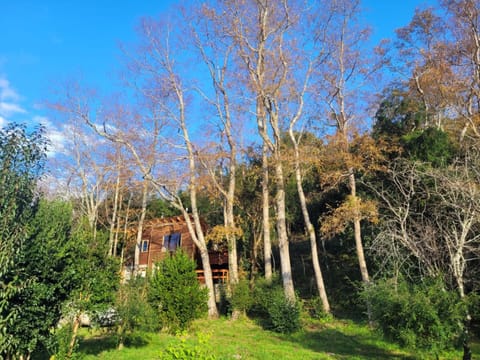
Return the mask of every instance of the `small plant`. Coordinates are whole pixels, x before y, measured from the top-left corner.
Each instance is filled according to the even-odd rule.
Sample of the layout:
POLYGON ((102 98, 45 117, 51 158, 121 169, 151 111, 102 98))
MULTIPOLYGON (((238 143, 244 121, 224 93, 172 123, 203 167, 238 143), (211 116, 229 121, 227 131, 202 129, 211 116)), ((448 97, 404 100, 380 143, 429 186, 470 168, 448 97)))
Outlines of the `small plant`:
POLYGON ((148 301, 157 313, 163 327, 167 328, 169 332, 173 333, 188 328, 192 321, 203 315, 207 309, 207 289, 200 287, 195 270, 196 266, 194 261, 181 251, 178 251, 172 256, 166 258, 156 264, 156 270, 149 280, 148 297, 148 301))
POLYGON ((73 329, 71 323, 68 323, 56 329, 55 334, 48 345, 49 350, 54 354, 51 358, 58 360, 74 359, 79 358, 79 355, 75 353, 78 348, 78 342, 76 341, 73 347, 73 351, 72 352, 70 343, 72 338, 73 329))
POLYGON ((293 333, 301 328, 300 315, 300 308, 298 300, 294 302, 286 299, 283 294, 275 294, 270 304, 268 304, 267 309, 270 319, 270 329, 276 332, 283 333, 293 333))
POLYGON ((160 354, 160 360, 186 360, 190 359, 201 360, 216 360, 216 357, 212 354, 212 350, 209 344, 209 340, 210 336, 199 332, 196 339, 188 340, 185 331, 177 335, 181 341, 169 346, 160 354))
POLYGON ((115 303, 116 326, 116 330, 118 338, 118 348, 122 348, 125 340, 131 334, 136 331, 151 331, 158 330, 158 325, 155 320, 156 315, 147 300, 147 281, 142 277, 137 277, 132 279, 127 283, 122 285, 118 291, 115 303))
POLYGON ((322 302, 320 298, 318 297, 314 297, 312 298, 304 301, 303 306, 303 308, 305 315, 313 319, 327 322, 331 320, 332 320, 332 315, 324 312, 322 302))

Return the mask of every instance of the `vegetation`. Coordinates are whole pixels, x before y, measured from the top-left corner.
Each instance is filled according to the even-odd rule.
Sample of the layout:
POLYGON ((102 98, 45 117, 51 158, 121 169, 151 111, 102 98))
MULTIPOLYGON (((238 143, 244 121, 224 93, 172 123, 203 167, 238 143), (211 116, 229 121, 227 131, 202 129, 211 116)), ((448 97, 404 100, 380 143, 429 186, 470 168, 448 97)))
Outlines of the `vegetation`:
POLYGON ((146 279, 141 277, 137 277, 120 286, 116 298, 114 306, 115 312, 115 319, 116 323, 119 349, 123 348, 124 343, 126 338, 132 335, 136 332, 157 330, 161 328, 161 324, 158 324, 157 314, 154 309, 148 301, 148 283, 146 279))
MULTIPOLYGON (((304 330, 293 334, 280 334, 264 330, 252 321, 245 318, 237 321, 222 318, 217 320, 202 320, 194 322, 190 334, 177 336, 164 333, 139 333, 137 337, 130 338, 130 344, 120 351, 116 350, 114 338, 97 332, 89 333, 85 332, 80 343, 79 354, 86 359, 116 359, 125 360, 138 358, 149 359, 156 359, 170 349, 188 349, 192 351, 208 351, 208 355, 221 359, 284 359, 356 359, 432 359, 431 353, 420 350, 408 350, 384 339, 365 325, 337 320, 327 322, 309 321, 304 330)), ((457 351, 441 352, 440 358, 444 360, 461 358, 461 352, 457 351)), ((478 352, 478 344, 474 344, 474 353, 478 352)))
POLYGON ((30 221, 36 216, 38 200, 36 193, 36 184, 43 169, 46 143, 42 128, 28 133, 26 127, 21 125, 10 125, 0 131, 0 287, 0 356, 7 359, 19 355, 31 353, 36 347, 48 334, 48 328, 56 322, 55 314, 53 318, 45 319, 51 309, 55 313, 56 303, 44 303, 48 298, 49 287, 43 288, 41 280, 37 282, 36 275, 31 268, 37 265, 33 263, 29 269, 25 269, 20 264, 25 262, 25 258, 30 249, 29 232, 30 221), (40 300, 39 304, 40 308, 31 306, 36 305, 34 300, 40 300), (23 300, 27 300, 25 312, 23 308, 23 300), (35 317, 37 312, 41 314, 40 318, 35 317), (48 321, 45 327, 42 320, 48 321), (30 295, 34 298, 29 302, 30 295))
POLYGON ((301 329, 300 312, 300 306, 298 301, 292 301, 285 297, 281 287, 278 283, 261 281, 255 285, 256 286, 253 292, 253 301, 251 309, 251 314, 255 317, 259 318, 260 322, 264 328, 280 333, 292 333, 301 329))
POLYGON ((364 294, 371 307, 372 319, 377 322, 383 332, 387 337, 403 346, 413 349, 422 349, 438 356, 443 350, 452 348, 459 343, 463 334, 461 325, 465 315, 465 304, 460 303, 458 293, 445 290, 441 281, 427 280, 418 285, 412 285, 400 279, 396 281, 392 280, 380 282, 366 289, 364 294))
POLYGON ((166 328, 172 333, 187 329, 191 322, 205 313, 207 296, 206 289, 200 287, 195 270, 196 266, 194 261, 181 251, 177 251, 176 253, 157 263, 152 275, 149 277, 148 300, 155 312, 162 328, 166 328))
POLYGON ((206 1, 155 19, 142 19, 137 48, 131 50, 122 84, 135 84, 135 88, 118 89, 119 95, 103 97, 73 81, 60 90, 50 107, 64 124, 72 149, 49 170, 66 183, 45 185, 47 142, 44 129, 9 123, 0 133, 0 357, 7 359, 45 358, 70 359, 79 354, 109 358, 366 358, 458 357, 463 346, 463 359, 470 359, 473 336, 479 329, 480 209, 480 5, 474 0, 441 0, 437 9, 418 10, 409 24, 397 31, 396 42, 371 49, 358 0, 283 1, 206 1), (166 257, 141 277, 140 253, 149 256, 149 243, 143 242, 147 220, 170 216, 183 219, 196 250, 192 259, 178 249, 163 246, 166 257), (214 284, 212 250, 228 252, 228 284, 214 284), (81 325, 86 316, 104 332, 96 337, 82 335, 81 325), (336 320, 342 316, 369 323, 370 327, 336 320), (371 128, 360 122, 376 107, 371 128), (198 282, 196 269, 203 269, 205 287, 198 282), (378 75, 384 74, 394 82, 381 84, 378 75), (228 307, 217 303, 219 291, 228 307), (247 140, 238 134, 255 134, 247 140), (231 319, 214 320, 221 314, 231 319), (376 85, 385 88, 378 95, 376 85))

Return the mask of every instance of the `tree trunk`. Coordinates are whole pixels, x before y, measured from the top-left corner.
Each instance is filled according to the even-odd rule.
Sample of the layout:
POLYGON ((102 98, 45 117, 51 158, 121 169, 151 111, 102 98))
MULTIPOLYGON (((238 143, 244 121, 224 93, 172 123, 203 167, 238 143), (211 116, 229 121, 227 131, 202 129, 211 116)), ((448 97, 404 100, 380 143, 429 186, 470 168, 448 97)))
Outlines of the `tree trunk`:
POLYGON ((303 216, 306 228, 309 236, 311 249, 312 261, 316 283, 319 296, 322 302, 323 311, 326 313, 330 313, 330 307, 324 283, 323 276, 318 258, 318 254, 316 236, 314 227, 311 222, 307 206, 306 199, 303 188, 303 180, 300 167, 300 159, 297 140, 295 139, 292 128, 290 128, 290 137, 294 146, 295 164, 295 173, 298 193, 303 216))
MULTIPOLYGON (((121 218, 117 213, 116 218, 116 228, 113 245, 113 256, 115 256, 115 258, 118 254, 118 244, 119 236, 121 229, 121 218)), ((117 212, 118 211, 120 211, 122 207, 123 199, 123 194, 120 194, 120 199, 117 212)))
POLYGON ((142 198, 141 211, 140 218, 138 222, 136 242, 135 248, 133 272, 134 276, 137 275, 140 256, 140 249, 142 240, 143 232, 143 228, 146 215, 148 195, 148 181, 144 179, 142 189, 142 198))
POLYGON ((210 264, 208 250, 205 246, 199 249, 204 273, 205 283, 208 290, 208 303, 207 301, 208 309, 208 314, 209 318, 218 318, 218 312, 216 303, 215 298, 215 292, 214 288, 212 272, 210 264))
MULTIPOLYGON (((354 219, 354 235, 355 239, 356 249, 362 280, 365 284, 369 283, 369 275, 364 253, 361 233, 360 214, 357 214, 354 219)), ((356 199, 356 181, 355 176, 352 169, 350 169, 349 181, 350 193, 353 198, 356 199)))
POLYGON ((284 186, 283 170, 279 154, 277 152, 275 162, 275 172, 276 194, 277 220, 276 224, 278 236, 280 254, 282 277, 285 296, 288 300, 294 302, 295 300, 295 294, 291 268, 289 249, 289 244, 286 225, 285 191, 284 186))
MULTIPOLYGON (((192 143, 190 141, 182 110, 180 125, 182 130, 185 143, 187 149, 190 174, 189 185, 189 194, 192 208, 193 227, 190 218, 190 216, 185 209, 182 209, 183 214, 190 232, 192 239, 199 249, 202 261, 205 279, 205 283, 208 290, 208 314, 210 318, 214 318, 218 317, 218 311, 215 299, 215 292, 211 268, 208 251, 206 244, 198 210, 197 201, 197 192, 196 173, 195 154, 192 143)), ((183 104, 183 99, 179 94, 179 99, 181 104, 183 104)), ((181 107, 183 110, 183 105, 181 107)))
POLYGON ((109 254, 110 256, 114 256, 116 252, 114 241, 117 213, 119 200, 120 186, 120 174, 118 174, 116 181, 115 187, 114 198, 113 210, 111 219, 109 237, 109 254))
POLYGON ((72 329, 72 334, 68 349, 67 358, 71 358, 73 353, 77 337, 78 331, 80 324, 80 314, 76 314, 73 320, 72 329))
MULTIPOLYGON (((239 282, 238 265, 237 242, 235 231, 234 207, 233 208, 234 200, 234 196, 233 191, 235 187, 235 184, 231 184, 229 190, 227 194, 225 214, 225 224, 227 231, 228 252, 229 260, 229 279, 230 285, 235 286, 239 282)), ((235 171, 232 175, 232 171, 229 177, 235 177, 235 171)))
POLYGON ((267 154, 268 150, 267 146, 264 143, 262 151, 262 192, 263 230, 264 254, 264 264, 265 278, 267 282, 271 282, 272 278, 272 251, 270 229, 270 218, 269 195, 269 185, 268 187, 269 179, 268 162, 268 158, 267 154))

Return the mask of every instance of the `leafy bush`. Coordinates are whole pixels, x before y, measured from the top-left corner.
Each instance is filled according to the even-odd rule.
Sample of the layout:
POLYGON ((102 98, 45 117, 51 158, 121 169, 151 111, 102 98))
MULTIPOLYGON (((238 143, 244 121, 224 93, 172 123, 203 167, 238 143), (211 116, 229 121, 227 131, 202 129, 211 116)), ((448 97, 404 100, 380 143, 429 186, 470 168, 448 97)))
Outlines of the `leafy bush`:
POLYGON ((187 360, 191 359, 200 360, 214 360, 217 358, 212 354, 212 350, 209 344, 209 336, 201 333, 197 334, 197 339, 188 341, 184 332, 178 335, 180 338, 180 342, 169 346, 160 354, 160 360, 187 360))
POLYGON ((253 303, 253 299, 251 291, 249 285, 248 281, 246 279, 242 279, 233 287, 231 296, 230 300, 230 304, 233 310, 236 310, 245 313, 252 307, 253 303))
POLYGON ((277 282, 268 283, 262 280, 256 284, 253 296, 253 305, 251 309, 251 313, 257 316, 261 319, 261 323, 264 328, 281 333, 293 333, 301 328, 300 313, 301 313, 300 304, 298 301, 293 302, 285 298, 283 287, 277 282))
POLYGON ((372 317, 378 324, 384 334, 404 346, 437 352, 455 345, 462 333, 462 322, 465 316, 465 308, 455 292, 445 290, 441 282, 433 280, 427 281, 418 285, 411 285, 402 280, 395 284, 392 280, 385 280, 369 287, 362 294, 370 304, 372 317))
POLYGON ((195 267, 195 262, 182 252, 180 251, 156 264, 156 269, 149 279, 148 300, 157 313, 161 322, 162 327, 168 327, 169 331, 174 333, 178 330, 186 329, 194 319, 198 318, 206 312, 207 308, 207 288, 201 288, 196 276, 195 267))

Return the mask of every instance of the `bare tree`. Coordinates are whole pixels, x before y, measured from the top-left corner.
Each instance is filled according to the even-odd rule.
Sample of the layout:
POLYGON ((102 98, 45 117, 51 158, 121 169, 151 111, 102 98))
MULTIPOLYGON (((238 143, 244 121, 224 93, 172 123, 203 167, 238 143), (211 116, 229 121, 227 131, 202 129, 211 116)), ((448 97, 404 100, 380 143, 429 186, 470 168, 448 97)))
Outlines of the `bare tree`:
POLYGON ((186 182, 191 208, 191 212, 184 206, 178 192, 185 185, 180 177, 170 169, 169 174, 155 177, 151 170, 142 165, 142 159, 134 146, 123 138, 116 137, 116 141, 122 141, 129 149, 137 160, 137 164, 142 168, 143 176, 149 179, 159 195, 166 200, 173 206, 182 212, 193 240, 199 250, 202 261, 206 285, 209 291, 208 308, 210 317, 218 316, 209 257, 205 236, 198 208, 197 199, 199 188, 198 178, 199 168, 197 150, 189 132, 189 98, 193 87, 187 85, 189 79, 186 75, 185 70, 173 49, 172 42, 181 47, 182 32, 178 32, 175 37, 171 32, 171 24, 144 18, 141 25, 142 44, 139 48, 138 53, 133 56, 130 62, 130 69, 135 77, 136 87, 144 100, 154 111, 155 117, 168 120, 166 124, 175 132, 170 137, 163 127, 161 136, 163 141, 168 144, 171 150, 168 156, 171 163, 176 160, 187 167, 186 182))
POLYGON ((79 209, 86 217, 95 239, 97 230, 99 210, 107 196, 108 188, 108 175, 110 167, 105 158, 106 150, 100 138, 73 113, 79 111, 86 112, 90 111, 89 104, 95 95, 94 90, 80 90, 78 83, 66 83, 64 89, 63 98, 49 104, 59 121, 60 126, 63 130, 68 145, 66 153, 57 156, 56 162, 52 168, 53 173, 57 171, 55 165, 68 169, 67 173, 58 174, 57 178, 66 183, 67 191, 66 196, 73 199, 80 199, 80 205, 79 209))
MULTIPOLYGON (((285 128, 282 120, 292 99, 288 97, 290 87, 295 85, 294 76, 295 66, 293 52, 295 51, 293 33, 299 29, 300 7, 298 3, 283 1, 273 2, 261 0, 247 0, 245 1, 226 1, 221 11, 225 34, 234 40, 237 61, 244 76, 245 85, 252 95, 258 132, 263 144, 263 151, 266 157, 267 149, 271 156, 271 162, 274 174, 273 181, 275 188, 276 231, 278 236, 283 284, 286 297, 293 301, 295 297, 291 268, 286 220, 284 172, 282 161, 281 136, 285 128)), ((268 178, 265 170, 263 181, 265 185, 263 193, 264 205, 264 236, 267 238, 269 229, 267 208, 268 204, 267 190, 268 178)), ((269 239, 266 239, 265 253, 267 277, 270 277, 270 266, 269 239)), ((268 168, 264 157, 264 170, 268 168)))
POLYGON ((451 88, 450 91, 455 99, 453 103, 455 111, 464 122, 460 136, 462 141, 469 130, 476 140, 480 135, 479 123, 480 99, 480 3, 476 0, 442 0, 440 3, 447 16, 447 22, 444 28, 450 41, 448 44, 450 55, 448 59, 452 67, 457 86, 451 88))
POLYGON ((403 272, 410 267, 416 267, 425 275, 431 277, 445 276, 445 283, 456 288, 463 299, 465 295, 465 279, 474 280, 467 272, 467 265, 479 259, 480 253, 478 249, 480 238, 477 230, 480 226, 479 217, 480 207, 478 206, 480 194, 478 183, 478 154, 473 150, 460 162, 447 168, 433 168, 420 164, 398 161, 388 172, 389 187, 378 184, 373 189, 382 200, 381 204, 385 212, 381 224, 381 230, 371 247, 390 265, 395 264, 395 273, 403 272))
POLYGON ((308 210, 306 197, 303 186, 304 177, 302 173, 300 153, 300 144, 303 133, 298 131, 296 134, 294 130, 302 116, 304 109, 304 99, 306 94, 309 78, 311 74, 311 64, 305 74, 304 85, 297 94, 297 98, 299 103, 296 112, 290 116, 288 134, 293 145, 294 169, 298 195, 299 195, 300 205, 305 225, 310 241, 312 260, 317 290, 322 303, 323 309, 326 313, 330 313, 330 307, 323 279, 323 275, 320 266, 317 245, 316 233, 308 210))
POLYGON ((199 159, 211 177, 214 187, 223 199, 224 223, 224 233, 228 244, 229 266, 229 276, 230 284, 234 286, 239 282, 237 246, 237 235, 238 231, 235 219, 235 196, 238 149, 240 137, 234 135, 240 131, 240 111, 234 109, 241 108, 238 90, 233 84, 238 81, 235 71, 231 63, 232 43, 224 38, 212 13, 208 7, 202 6, 197 15, 198 22, 191 21, 197 26, 192 27, 192 39, 205 65, 211 81, 213 90, 211 95, 207 94, 209 89, 199 85, 198 90, 202 97, 214 110, 213 118, 217 120, 216 125, 217 140, 214 144, 214 154, 200 154, 199 159), (236 103, 236 107, 232 103, 232 98, 236 103))

